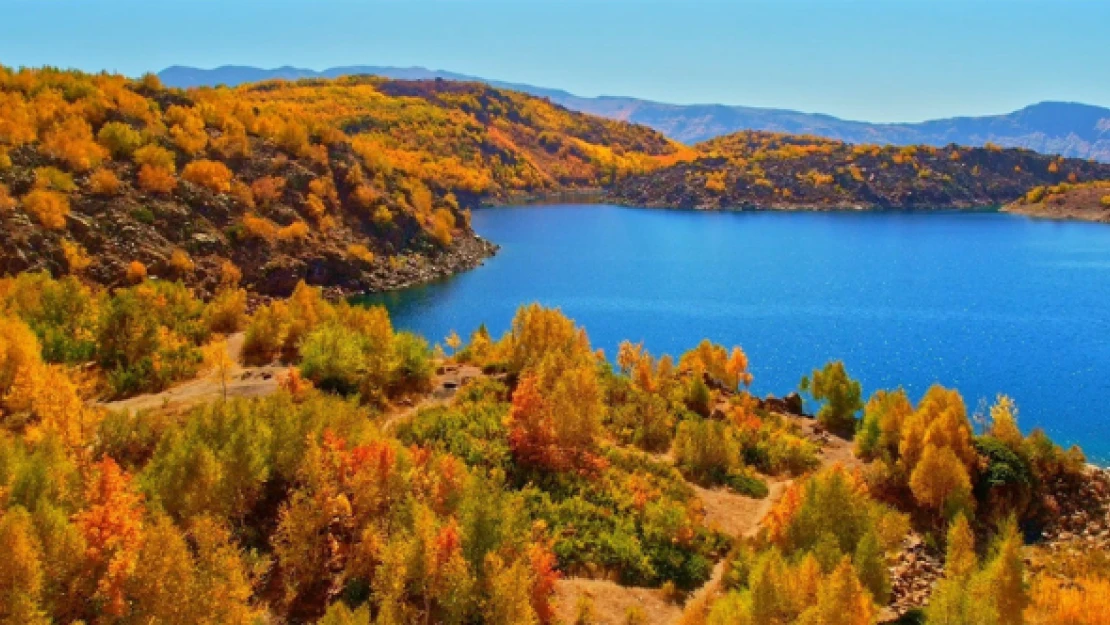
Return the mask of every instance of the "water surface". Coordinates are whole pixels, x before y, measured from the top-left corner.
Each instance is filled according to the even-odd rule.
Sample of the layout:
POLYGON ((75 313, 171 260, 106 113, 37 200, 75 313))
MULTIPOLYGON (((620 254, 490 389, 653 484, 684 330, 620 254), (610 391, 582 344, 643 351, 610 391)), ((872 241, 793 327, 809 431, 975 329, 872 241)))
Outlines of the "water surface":
POLYGON ((1080 443, 1093 460, 1110 461, 1110 418, 1105 409, 1110 393, 1110 225, 1040 221, 998 213, 928 213, 774 212, 710 213, 632 209, 593 204, 484 209, 473 212, 474 229, 503 249, 477 270, 434 284, 370 298, 389 307, 396 325, 441 341, 452 328, 465 335, 484 322, 497 336, 506 330, 518 305, 534 301, 560 308, 587 328, 594 345, 613 355, 620 340, 643 341, 653 353, 681 353, 705 337, 727 345, 741 344, 751 359, 755 392, 784 394, 795 388, 801 376, 830 359, 842 359, 869 395, 874 389, 904 386, 916 400, 934 381, 961 389, 971 412, 1002 391, 1016 398, 1023 428, 1042 426, 1061 443, 1080 443))

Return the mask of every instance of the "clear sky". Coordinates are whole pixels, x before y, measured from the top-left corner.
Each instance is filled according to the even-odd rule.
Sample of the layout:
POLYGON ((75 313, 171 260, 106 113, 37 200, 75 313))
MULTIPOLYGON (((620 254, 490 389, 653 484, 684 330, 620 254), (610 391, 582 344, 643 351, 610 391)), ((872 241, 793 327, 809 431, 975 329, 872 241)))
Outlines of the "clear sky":
POLYGON ((1040 100, 1068 100, 1110 106, 1110 0, 1093 0, 579 0, 0 0, 0 63, 11 66, 44 64, 138 74, 176 64, 210 67, 226 64, 322 68, 340 65, 414 65, 563 89, 582 95, 628 95, 678 103, 711 102, 789 108, 873 121, 913 121, 942 116, 1006 112, 1040 100))

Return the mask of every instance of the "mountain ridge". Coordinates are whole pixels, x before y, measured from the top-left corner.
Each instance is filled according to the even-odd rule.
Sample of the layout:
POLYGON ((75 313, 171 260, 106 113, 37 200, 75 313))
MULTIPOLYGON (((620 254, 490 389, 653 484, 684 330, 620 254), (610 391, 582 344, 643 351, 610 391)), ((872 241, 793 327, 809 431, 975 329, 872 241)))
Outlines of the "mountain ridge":
POLYGON ((1044 101, 1011 112, 992 115, 951 117, 915 122, 873 123, 787 109, 718 104, 672 104, 630 97, 610 95, 584 97, 559 89, 482 78, 454 72, 417 67, 363 66, 339 66, 318 71, 288 66, 271 69, 228 65, 208 70, 174 65, 158 73, 165 84, 177 87, 225 84, 230 86, 267 79, 293 79, 367 73, 398 79, 437 79, 483 82, 498 88, 515 90, 538 96, 575 111, 646 125, 680 142, 691 144, 743 130, 813 135, 853 143, 945 146, 952 143, 979 147, 990 143, 1076 158, 1088 158, 1110 163, 1110 108, 1074 102, 1044 101))

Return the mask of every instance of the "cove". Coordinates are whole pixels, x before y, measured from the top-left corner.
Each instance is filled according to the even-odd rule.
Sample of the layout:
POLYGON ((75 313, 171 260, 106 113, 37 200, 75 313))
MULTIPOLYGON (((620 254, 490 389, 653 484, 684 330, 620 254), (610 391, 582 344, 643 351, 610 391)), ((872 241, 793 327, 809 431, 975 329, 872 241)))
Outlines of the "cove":
POLYGON ((971 413, 982 412, 1000 391, 1016 399, 1022 428, 1042 427, 1062 445, 1081 444, 1092 462, 1110 462, 1110 416, 1105 411, 1110 390, 1110 225, 1044 221, 994 212, 705 212, 634 209, 601 204, 483 208, 472 213, 475 230, 503 248, 481 268, 435 283, 364 299, 388 307, 396 326, 441 342, 453 328, 465 337, 483 322, 496 337, 507 330, 517 306, 533 301, 560 308, 588 330, 593 345, 613 357, 620 340, 643 341, 651 352, 678 355, 704 338, 746 349, 754 376, 753 393, 782 395, 796 388, 800 377, 831 359, 843 359, 850 374, 862 381, 865 397, 877 389, 904 386, 916 401, 933 382, 960 389, 971 413))

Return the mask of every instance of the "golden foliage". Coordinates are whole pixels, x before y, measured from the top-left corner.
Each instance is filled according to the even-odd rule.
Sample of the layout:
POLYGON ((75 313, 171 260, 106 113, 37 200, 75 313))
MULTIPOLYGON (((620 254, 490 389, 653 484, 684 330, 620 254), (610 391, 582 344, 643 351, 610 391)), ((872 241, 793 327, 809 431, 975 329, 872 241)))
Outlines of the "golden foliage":
POLYGON ((140 169, 138 177, 139 187, 147 191, 155 193, 167 194, 173 191, 176 187, 177 181, 172 171, 161 167, 157 167, 149 164, 143 164, 140 169))
POLYGON ((135 284, 139 283, 145 280, 147 276, 147 270, 146 265, 136 260, 134 260, 127 265, 125 271, 125 279, 128 283, 135 284))
POLYGON ((21 199, 24 209, 38 221, 45 228, 53 230, 60 230, 66 227, 66 219, 70 210, 68 197, 59 192, 36 189, 30 192, 21 199))
POLYGON ((347 251, 350 256, 363 263, 369 265, 374 263, 375 256, 365 245, 357 244, 352 244, 348 246, 347 251))
POLYGON ((13 210, 18 205, 15 199, 11 197, 10 192, 8 187, 2 183, 0 183, 0 214, 13 210))
POLYGON ((229 193, 231 189, 231 183, 233 175, 226 165, 218 161, 200 159, 188 163, 182 171, 182 179, 201 186, 215 193, 229 193))
POLYGON ((195 269, 195 263, 184 250, 178 248, 173 250, 168 261, 168 265, 177 275, 181 276, 192 273, 195 269))
POLYGON ((122 184, 118 177, 110 170, 102 168, 97 170, 91 174, 88 181, 89 189, 94 195, 111 196, 119 194, 122 188, 122 184))
POLYGON ((68 269, 72 274, 78 274, 82 272, 90 266, 92 262, 84 248, 79 244, 68 239, 64 239, 61 243, 62 252, 68 269))

